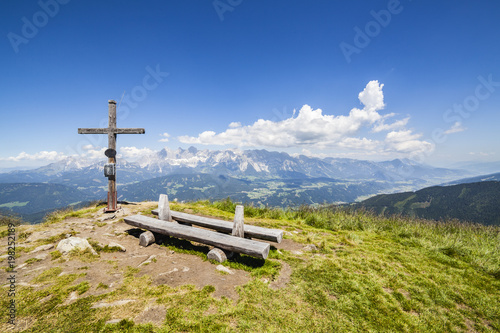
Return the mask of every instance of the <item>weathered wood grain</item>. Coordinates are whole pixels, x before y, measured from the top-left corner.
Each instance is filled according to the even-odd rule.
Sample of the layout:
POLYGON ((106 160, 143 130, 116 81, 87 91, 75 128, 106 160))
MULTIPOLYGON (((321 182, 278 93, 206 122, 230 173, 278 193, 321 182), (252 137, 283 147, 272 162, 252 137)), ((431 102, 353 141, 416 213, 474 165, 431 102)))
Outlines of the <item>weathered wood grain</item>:
POLYGON ((141 215, 134 215, 132 216, 124 217, 124 222, 132 226, 142 228, 157 233, 210 245, 215 247, 234 252, 241 253, 258 258, 266 259, 269 253, 270 245, 267 243, 232 236, 204 229, 172 223, 141 215))
POLYGON ((244 237, 244 207, 241 205, 237 205, 235 209, 235 213, 233 227, 231 235, 237 237, 244 237))
MULTIPOLYGON (((233 228, 233 223, 231 222, 189 214, 171 210, 170 211, 173 220, 181 222, 191 223, 195 225, 230 234, 233 228)), ((260 239, 274 242, 281 243, 283 236, 283 231, 278 229, 271 229, 245 224, 244 227, 244 231, 245 237, 260 239)), ((152 213, 158 216, 158 210, 153 210, 152 213)))
POLYGON ((167 221, 171 222, 172 220, 169 204, 168 197, 166 194, 160 194, 158 206, 158 217, 160 220, 167 221))
POLYGON ((214 248, 208 252, 207 257, 209 259, 214 260, 220 263, 221 263, 227 260, 227 257, 223 250, 222 250, 218 248, 214 248))
POLYGON ((146 231, 142 233, 141 232, 139 239, 139 245, 145 247, 146 247, 155 242, 155 238, 154 234, 150 231, 146 231))
POLYGON ((145 134, 145 129, 143 128, 78 128, 78 134, 106 134, 110 133, 117 134, 145 134))
MULTIPOLYGON (((145 130, 142 128, 117 128, 116 121, 116 101, 112 100, 108 100, 108 111, 109 121, 108 128, 78 128, 78 134, 108 134, 108 149, 116 150, 116 142, 117 134, 144 134, 145 130)), ((108 178, 108 205, 105 211, 112 212, 116 211, 118 209, 117 205, 116 176, 112 176, 108 178)), ((114 156, 108 158, 108 163, 116 163, 116 157, 114 156)))

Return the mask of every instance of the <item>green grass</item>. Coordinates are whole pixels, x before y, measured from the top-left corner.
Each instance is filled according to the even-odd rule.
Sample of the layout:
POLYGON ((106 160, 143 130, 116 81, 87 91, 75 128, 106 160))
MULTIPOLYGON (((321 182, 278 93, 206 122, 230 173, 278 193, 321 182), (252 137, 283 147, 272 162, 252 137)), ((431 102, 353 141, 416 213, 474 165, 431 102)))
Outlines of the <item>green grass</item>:
POLYGON ((50 251, 51 259, 52 260, 58 259, 62 257, 62 253, 58 250, 56 250, 51 252, 50 251))
MULTIPOLYGON (((331 207, 310 208, 302 207, 285 210, 245 206, 245 220, 254 224, 287 230, 285 237, 303 245, 314 244, 318 250, 300 253, 272 248, 266 261, 242 255, 224 263, 228 267, 249 272, 250 281, 237 287, 238 300, 212 297, 216 287, 208 285, 202 288, 186 285, 174 288, 164 284, 156 284, 153 277, 143 274, 140 267, 113 268, 123 274, 123 280, 115 290, 101 283, 92 287, 86 279, 84 267, 81 274, 61 274, 62 268, 53 266, 30 281, 41 287, 18 287, 18 318, 36 319, 26 332, 304 332, 500 332, 500 248, 500 228, 456 223, 433 222, 406 218, 383 218, 367 212, 331 207), (165 307, 166 313, 161 326, 134 323, 133 319, 152 304, 165 307), (280 289, 271 289, 267 281, 276 280, 286 264, 292 270, 289 282, 280 289), (136 300, 124 307, 92 309, 92 304, 101 301, 110 302, 122 299, 136 300), (63 303, 74 290, 80 295, 72 305, 63 303), (98 296, 89 295, 93 287, 104 293, 98 296), (105 325, 112 318, 124 318, 119 323, 105 325)), ((232 220, 235 203, 225 200, 220 202, 171 203, 172 209, 191 211, 232 220)), ((206 260, 207 247, 166 237, 160 243, 173 251, 195 255, 206 260)), ((7 308, 7 297, 0 299, 0 306, 7 308)), ((6 322, 6 311, 0 313, 0 321, 6 322)))
POLYGON ((25 261, 25 263, 29 265, 36 262, 42 261, 42 259, 34 258, 32 258, 25 261))
POLYGON ((48 214, 44 217, 44 224, 48 225, 49 224, 60 222, 68 218, 74 217, 81 218, 88 218, 92 216, 96 212, 104 207, 104 205, 98 205, 96 204, 91 207, 83 209, 77 210, 75 211, 72 207, 68 207, 61 210, 57 210, 52 212, 48 214))
POLYGON ((116 246, 111 246, 107 245, 103 246, 98 242, 90 238, 87 239, 89 243, 94 249, 97 253, 105 252, 106 253, 118 252, 121 251, 121 248, 116 246))

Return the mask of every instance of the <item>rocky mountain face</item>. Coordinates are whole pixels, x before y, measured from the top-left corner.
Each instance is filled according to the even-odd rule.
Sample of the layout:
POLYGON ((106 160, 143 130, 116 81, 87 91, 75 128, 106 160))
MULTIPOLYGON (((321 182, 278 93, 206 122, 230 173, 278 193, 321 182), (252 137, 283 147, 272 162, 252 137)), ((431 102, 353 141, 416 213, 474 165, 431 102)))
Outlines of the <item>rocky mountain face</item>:
MULTIPOLYGON (((118 156, 117 177, 119 195, 121 200, 154 200, 158 191, 169 193, 180 200, 217 199, 230 196, 236 200, 258 204, 284 206, 289 205, 334 202, 348 202, 357 201, 379 193, 391 193, 405 191, 411 191, 468 176, 464 171, 430 167, 406 159, 378 162, 339 158, 318 158, 301 155, 293 156, 286 153, 263 150, 201 150, 191 147, 187 149, 165 149, 141 158, 135 162, 128 162, 118 156)), ((107 179, 103 174, 103 166, 107 160, 104 156, 98 160, 86 160, 73 157, 33 170, 15 171, 0 174, 0 183, 42 183, 63 185, 84 192, 86 197, 81 202, 90 198, 104 199, 107 189, 107 179)), ((22 202, 29 201, 30 192, 26 192, 26 197, 22 202)), ((9 202, 0 202, 0 205, 5 204, 9 207, 9 202)))
MULTIPOLYGON (((170 174, 197 173, 220 174, 238 178, 253 177, 270 179, 275 178, 289 179, 315 177, 325 177, 334 179, 394 181, 419 180, 426 182, 432 182, 455 179, 468 175, 465 171, 430 167, 404 159, 397 159, 390 161, 378 162, 339 158, 322 158, 308 157, 303 155, 293 156, 286 153, 263 150, 220 150, 216 151, 208 150, 197 150, 194 146, 187 149, 180 149, 175 150, 165 149, 145 157, 139 161, 132 163, 118 159, 119 181, 123 183, 134 182, 170 174)), ((78 160, 73 157, 34 170, 22 171, 16 171, 0 174, 0 183, 27 182, 48 182, 61 183, 69 178, 74 179, 96 177, 103 181, 101 173, 105 158, 98 161, 78 160)))

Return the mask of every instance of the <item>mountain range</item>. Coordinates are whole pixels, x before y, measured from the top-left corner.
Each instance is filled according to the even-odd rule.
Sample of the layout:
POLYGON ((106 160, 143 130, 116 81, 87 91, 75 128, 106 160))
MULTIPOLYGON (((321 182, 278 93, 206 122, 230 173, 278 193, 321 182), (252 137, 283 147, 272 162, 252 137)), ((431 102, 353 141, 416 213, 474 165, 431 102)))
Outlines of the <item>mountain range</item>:
MULTIPOLYGON (((201 150, 191 147, 187 149, 164 149, 143 157, 139 161, 131 162, 118 158, 117 175, 119 199, 133 201, 156 200, 160 193, 168 193, 170 198, 184 201, 200 199, 221 199, 229 196, 234 200, 262 205, 283 206, 319 203, 331 203, 360 201, 376 194, 411 191, 472 175, 466 171, 433 167, 404 159, 397 159, 379 162, 341 158, 320 158, 261 150, 201 150)), ((17 184, 21 183, 54 184, 65 186, 70 190, 78 190, 82 198, 75 198, 71 203, 93 199, 105 199, 108 180, 103 176, 104 155, 102 159, 94 160, 72 157, 32 170, 17 170, 0 174, 0 183, 17 184)), ((0 192, 0 207, 18 207, 12 211, 23 214, 31 207, 30 192, 25 188, 25 198, 14 199, 0 192), (25 206, 14 206, 14 202, 28 202, 25 206)), ((54 205, 58 202, 54 195, 54 205)))
POLYGON ((356 204, 353 206, 366 208, 380 214, 391 215, 403 215, 438 220, 456 219, 488 225, 500 225, 500 181, 483 181, 481 182, 468 182, 461 184, 445 186, 436 186, 425 188, 419 191, 411 192, 378 195, 356 204))

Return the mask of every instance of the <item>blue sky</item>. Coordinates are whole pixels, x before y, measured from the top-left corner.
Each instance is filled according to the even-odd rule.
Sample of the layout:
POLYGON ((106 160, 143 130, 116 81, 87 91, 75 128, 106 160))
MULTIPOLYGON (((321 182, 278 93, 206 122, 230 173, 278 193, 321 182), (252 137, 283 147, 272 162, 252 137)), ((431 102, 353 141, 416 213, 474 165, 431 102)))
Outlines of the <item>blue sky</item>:
POLYGON ((500 161, 500 34, 500 2, 496 1, 289 1, 232 0, 200 1, 108 1, 42 0, 38 1, 1 1, 0 6, 0 24, 2 35, 0 54, 2 79, 0 83, 0 167, 43 165, 68 156, 100 154, 107 143, 105 136, 77 135, 77 127, 107 127, 107 100, 114 99, 121 103, 118 112, 118 127, 144 127, 146 135, 118 135, 119 154, 130 158, 161 149, 194 146, 201 149, 260 148, 319 156, 331 156, 378 160, 407 157, 432 165, 445 165, 460 161, 500 161))

